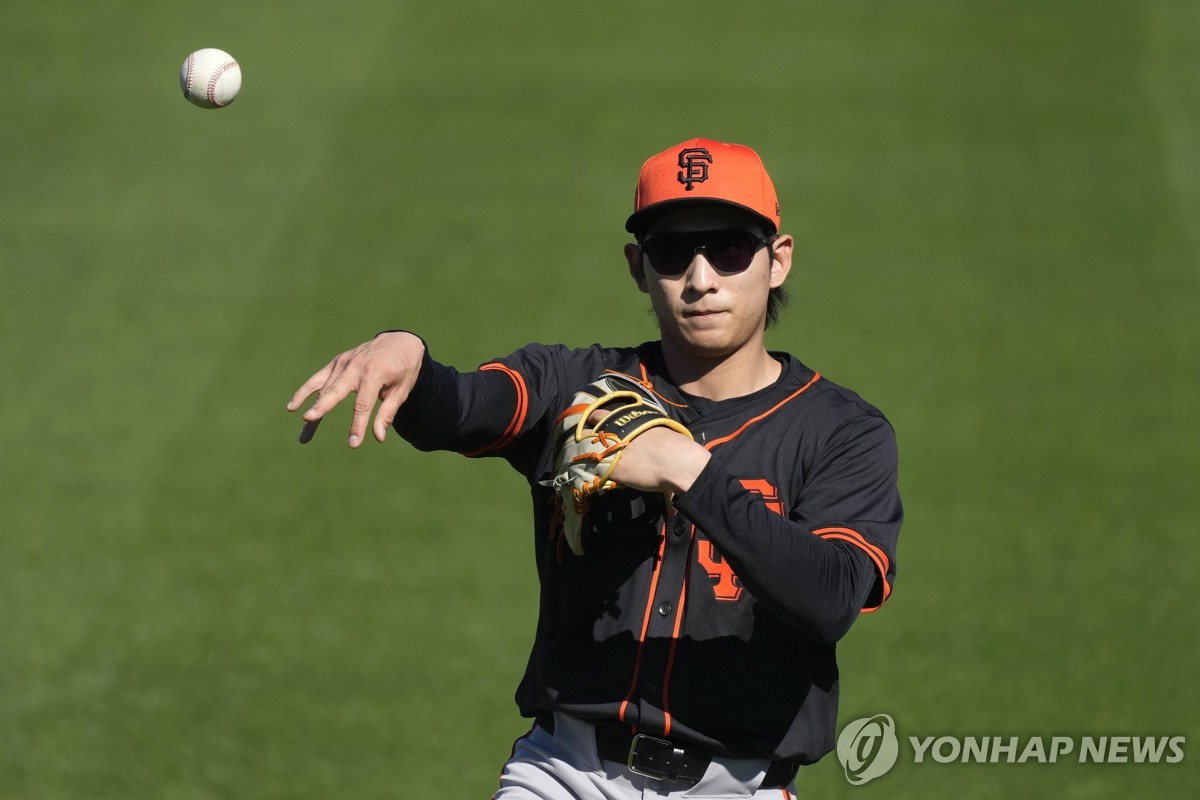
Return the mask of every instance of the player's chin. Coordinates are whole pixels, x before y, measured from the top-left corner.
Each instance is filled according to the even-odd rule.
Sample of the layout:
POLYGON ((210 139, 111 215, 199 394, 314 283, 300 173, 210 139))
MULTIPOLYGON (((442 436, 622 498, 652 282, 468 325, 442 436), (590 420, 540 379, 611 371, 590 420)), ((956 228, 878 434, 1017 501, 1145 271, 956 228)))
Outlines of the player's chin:
POLYGON ((711 328, 695 328, 688 326, 682 326, 679 331, 679 341, 686 349, 694 355, 706 358, 722 358, 737 350, 736 341, 727 331, 711 328))

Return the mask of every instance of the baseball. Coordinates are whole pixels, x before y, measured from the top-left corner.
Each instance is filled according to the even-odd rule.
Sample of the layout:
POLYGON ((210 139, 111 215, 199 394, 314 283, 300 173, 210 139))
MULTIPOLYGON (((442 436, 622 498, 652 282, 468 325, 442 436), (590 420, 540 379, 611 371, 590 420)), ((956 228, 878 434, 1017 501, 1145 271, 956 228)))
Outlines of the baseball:
POLYGON ((180 85, 186 99, 201 108, 222 108, 233 101, 241 88, 241 70, 237 61, 226 52, 213 48, 205 48, 191 53, 185 60, 180 71, 180 85))

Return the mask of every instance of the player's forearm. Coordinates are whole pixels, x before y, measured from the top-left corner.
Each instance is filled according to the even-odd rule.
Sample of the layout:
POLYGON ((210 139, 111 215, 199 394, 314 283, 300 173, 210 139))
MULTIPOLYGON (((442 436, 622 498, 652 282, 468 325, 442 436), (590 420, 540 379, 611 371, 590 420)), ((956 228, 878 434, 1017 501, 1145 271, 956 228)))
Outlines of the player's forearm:
POLYGON ((441 364, 430 357, 426 350, 417 381, 408 399, 395 418, 393 426, 398 433, 415 447, 422 450, 454 450, 465 451, 484 446, 502 435, 511 422, 516 396, 512 381, 500 372, 482 372, 462 373, 450 366, 441 364))
POLYGON ((674 502, 681 513, 702 530, 728 562, 743 585, 761 603, 785 621, 819 641, 835 642, 843 636, 860 613, 876 578, 870 561, 853 547, 837 541, 826 541, 797 523, 769 510, 761 497, 747 490, 715 460, 706 467, 689 491, 678 496, 674 502))

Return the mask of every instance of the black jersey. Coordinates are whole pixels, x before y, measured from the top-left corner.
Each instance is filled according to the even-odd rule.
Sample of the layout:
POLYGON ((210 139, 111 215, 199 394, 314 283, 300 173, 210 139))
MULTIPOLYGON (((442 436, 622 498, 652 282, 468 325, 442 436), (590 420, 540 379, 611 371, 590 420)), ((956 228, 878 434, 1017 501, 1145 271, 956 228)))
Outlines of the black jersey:
POLYGON ((827 380, 787 354, 772 354, 784 367, 775 384, 745 397, 716 401, 686 395, 670 382, 658 342, 632 348, 529 346, 467 374, 426 359, 412 394, 394 423, 399 433, 420 450, 451 449, 469 456, 502 456, 526 478, 532 496, 537 567, 541 585, 540 611, 533 648, 515 699, 526 717, 555 709, 607 726, 671 738, 729 755, 814 762, 834 747, 839 682, 834 646, 862 610, 872 610, 887 600, 895 574, 896 543, 902 518, 894 432, 882 414, 856 394, 827 380), (562 540, 557 494, 537 482, 551 476, 553 421, 579 390, 608 371, 629 375, 651 387, 713 457, 691 488, 668 503, 662 495, 620 489, 595 498, 583 523, 584 555, 575 556, 562 540))

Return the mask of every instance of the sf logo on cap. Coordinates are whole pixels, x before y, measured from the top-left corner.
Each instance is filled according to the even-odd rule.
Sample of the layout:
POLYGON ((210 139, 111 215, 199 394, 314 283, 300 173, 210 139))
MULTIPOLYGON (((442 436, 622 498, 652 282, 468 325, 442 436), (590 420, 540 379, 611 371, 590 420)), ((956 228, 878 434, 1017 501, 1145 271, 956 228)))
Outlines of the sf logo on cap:
POLYGON ((686 191, 693 191, 693 183, 706 181, 708 177, 708 164, 712 163, 713 159, 709 151, 705 148, 690 148, 680 151, 678 164, 683 170, 677 174, 678 181, 684 185, 686 191))

